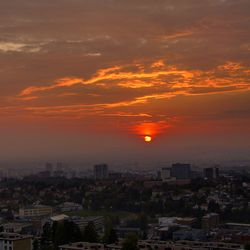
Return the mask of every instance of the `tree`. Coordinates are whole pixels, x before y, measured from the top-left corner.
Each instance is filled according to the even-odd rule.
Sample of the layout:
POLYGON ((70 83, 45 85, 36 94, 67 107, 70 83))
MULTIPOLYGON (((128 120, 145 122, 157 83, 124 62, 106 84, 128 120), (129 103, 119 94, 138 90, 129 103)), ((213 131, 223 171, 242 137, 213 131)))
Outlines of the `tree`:
POLYGON ((122 244, 122 250, 137 250, 139 249, 137 245, 138 243, 138 239, 137 235, 133 234, 128 234, 124 240, 122 244))
POLYGON ((73 242, 82 241, 81 232, 79 228, 75 223, 71 221, 65 220, 65 221, 57 223, 53 223, 52 230, 53 228, 53 242, 56 247, 62 244, 67 244, 71 242, 73 242))
POLYGON ((41 243, 42 247, 46 247, 50 245, 52 242, 52 229, 50 223, 46 222, 43 227, 43 230, 41 239, 41 243))
POLYGON ((245 250, 250 250, 250 243, 247 243, 244 247, 245 250))
POLYGON ((219 213, 220 212, 220 208, 219 204, 212 200, 208 203, 208 211, 210 212, 219 213))
POLYGON ((57 248, 60 245, 68 243, 68 239, 66 238, 65 237, 66 233, 65 235, 65 229, 63 223, 57 223, 57 225, 55 229, 55 233, 53 241, 54 244, 57 248))
POLYGON ((89 222, 85 228, 83 234, 83 241, 89 242, 93 243, 98 242, 98 235, 96 231, 95 226, 93 222, 89 222))
POLYGON ((118 238, 115 230, 113 229, 115 228, 109 227, 105 230, 104 238, 103 236, 103 242, 107 244, 112 244, 118 241, 118 238))
POLYGON ((148 219, 146 214, 144 213, 143 213, 139 215, 138 218, 138 223, 141 231, 142 230, 144 232, 147 230, 148 226, 148 219))
POLYGON ((75 223, 71 221, 65 220, 63 224, 64 226, 64 238, 66 239, 67 243, 71 242, 75 242, 83 240, 82 239, 82 237, 80 229, 75 223))
POLYGON ((36 238, 33 242, 33 250, 38 250, 39 248, 38 240, 36 238))
POLYGON ((41 250, 54 250, 56 249, 52 246, 48 246, 46 247, 42 247, 41 250))

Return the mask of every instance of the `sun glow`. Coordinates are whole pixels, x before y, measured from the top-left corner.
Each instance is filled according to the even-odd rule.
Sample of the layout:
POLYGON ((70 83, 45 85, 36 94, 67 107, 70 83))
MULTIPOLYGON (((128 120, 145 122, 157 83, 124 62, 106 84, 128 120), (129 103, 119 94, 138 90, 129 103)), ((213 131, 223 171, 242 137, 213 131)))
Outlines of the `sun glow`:
POLYGON ((160 122, 146 122, 135 125, 132 129, 134 133, 140 136, 144 141, 145 142, 149 143, 160 134, 165 133, 166 131, 170 126, 167 122, 163 121, 158 121, 160 122))
POLYGON ((152 141, 152 137, 148 135, 147 135, 145 136, 144 137, 144 141, 148 143, 152 141))

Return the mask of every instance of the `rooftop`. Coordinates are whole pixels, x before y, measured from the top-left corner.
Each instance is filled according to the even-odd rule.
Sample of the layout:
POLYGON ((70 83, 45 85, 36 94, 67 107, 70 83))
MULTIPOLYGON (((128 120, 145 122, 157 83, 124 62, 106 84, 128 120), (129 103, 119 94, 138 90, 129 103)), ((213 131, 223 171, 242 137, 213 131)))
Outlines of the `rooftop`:
POLYGON ((103 249, 103 244, 97 243, 81 242, 75 242, 77 243, 72 243, 64 245, 58 246, 62 249, 67 249, 69 248, 73 250, 73 249, 76 250, 80 250, 90 248, 97 247, 101 249, 102 247, 103 249))
POLYGON ((9 240, 13 241, 14 240, 18 240, 32 238, 32 236, 24 235, 22 235, 14 233, 0 233, 0 240, 9 240))

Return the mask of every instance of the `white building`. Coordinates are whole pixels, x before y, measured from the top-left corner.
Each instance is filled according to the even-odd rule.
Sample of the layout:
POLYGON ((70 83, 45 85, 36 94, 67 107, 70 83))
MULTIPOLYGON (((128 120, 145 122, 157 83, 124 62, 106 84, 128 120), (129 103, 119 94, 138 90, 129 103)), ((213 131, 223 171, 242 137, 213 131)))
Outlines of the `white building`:
POLYGON ((78 211, 83 209, 82 205, 77 203, 71 202, 66 202, 62 203, 59 207, 59 209, 63 212, 78 211))
POLYGON ((20 208, 19 211, 19 216, 22 217, 35 217, 48 216, 52 215, 52 207, 48 206, 40 205, 37 205, 33 206, 24 208, 20 208))
POLYGON ((32 250, 33 248, 33 243, 32 236, 23 235, 12 233, 0 233, 0 250, 32 250))

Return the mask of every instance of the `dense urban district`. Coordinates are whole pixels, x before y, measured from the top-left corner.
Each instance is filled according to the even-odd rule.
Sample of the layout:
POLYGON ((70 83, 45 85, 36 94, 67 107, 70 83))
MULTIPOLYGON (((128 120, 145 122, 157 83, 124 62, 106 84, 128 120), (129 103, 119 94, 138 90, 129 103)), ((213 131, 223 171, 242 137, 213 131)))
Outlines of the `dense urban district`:
POLYGON ((6 177, 2 176, 0 184, 0 250, 71 250, 94 249, 123 250, 144 249, 175 250, 207 249, 211 250, 250 249, 250 171, 237 169, 222 169, 216 166, 196 170, 189 164, 176 163, 169 167, 164 167, 155 172, 139 171, 120 172, 110 171, 106 164, 95 165, 90 176, 84 177, 77 174, 69 175, 62 170, 53 170, 52 163, 47 163, 43 171, 20 178, 6 177))

